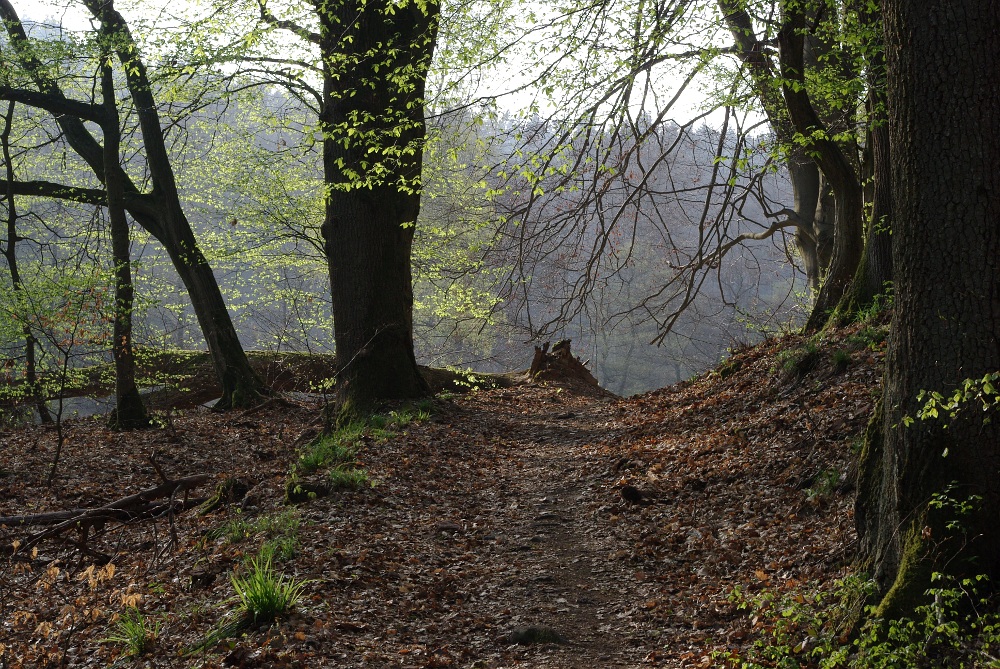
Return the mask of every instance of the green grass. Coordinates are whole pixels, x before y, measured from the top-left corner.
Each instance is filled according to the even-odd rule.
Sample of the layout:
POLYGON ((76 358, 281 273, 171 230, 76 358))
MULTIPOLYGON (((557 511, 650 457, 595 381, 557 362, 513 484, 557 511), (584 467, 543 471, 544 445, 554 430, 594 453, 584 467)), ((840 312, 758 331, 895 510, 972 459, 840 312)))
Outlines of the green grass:
POLYGON ((814 368, 818 358, 818 348, 816 343, 810 341, 800 347, 782 350, 777 354, 775 360, 779 368, 786 377, 800 377, 806 374, 814 368))
POLYGON ((873 323, 883 318, 887 312, 892 310, 894 303, 894 297, 891 282, 887 282, 884 287, 886 292, 874 296, 871 304, 866 308, 858 310, 855 316, 855 322, 873 323))
POLYGON ((369 478, 367 471, 363 469, 345 468, 338 467, 330 470, 328 477, 330 485, 333 490, 358 490, 365 487, 370 487, 372 484, 369 478))
POLYGON ((429 419, 431 414, 429 409, 422 409, 418 407, 406 407, 399 410, 391 411, 387 414, 374 414, 368 419, 369 435, 377 440, 388 439, 411 423, 429 419))
POLYGON ((300 522, 298 512, 292 508, 277 514, 261 516, 254 519, 247 519, 239 515, 207 533, 206 537, 210 540, 224 539, 228 543, 237 543, 254 536, 264 536, 261 551, 274 561, 285 561, 293 557, 298 547, 298 533, 300 522))
POLYGON ((310 444, 302 451, 296 464, 297 469, 304 473, 310 473, 318 470, 351 462, 356 458, 357 444, 365 436, 366 426, 362 423, 351 423, 330 434, 322 436, 310 444))
MULTIPOLYGON (((386 414, 374 414, 363 420, 353 421, 332 432, 320 436, 301 451, 291 473, 293 479, 301 474, 307 474, 326 469, 331 470, 331 481, 337 487, 350 487, 350 476, 343 473, 355 470, 358 449, 364 441, 380 442, 392 438, 401 430, 412 423, 429 419, 434 405, 432 401, 428 400, 416 405, 392 411, 386 414), (342 479, 345 485, 337 486, 336 481, 342 479)), ((363 481, 358 479, 354 488, 367 484, 367 477, 363 481)))
POLYGON ((271 557, 262 553, 247 565, 244 576, 233 574, 230 579, 238 599, 238 611, 244 619, 256 623, 271 622, 290 610, 299 600, 306 582, 277 573, 273 570, 271 557))
POLYGON ((815 504, 824 502, 833 496, 841 482, 841 473, 834 469, 828 470, 824 469, 817 474, 814 478, 811 486, 804 490, 808 502, 815 504))
POLYGON ((831 359, 835 373, 840 373, 844 371, 849 367, 851 360, 851 355, 849 351, 842 349, 838 349, 833 352, 831 359))
MULTIPOLYGON (((434 405, 432 399, 381 414, 372 414, 361 420, 355 420, 319 437, 300 451, 299 456, 289 473, 289 477, 286 483, 286 501, 297 504, 331 492, 345 490, 358 490, 374 486, 367 471, 359 467, 357 455, 363 444, 383 442, 394 437, 402 430, 414 422, 429 419, 434 405), (326 470, 325 482, 307 481, 303 475, 326 470)), ((275 558, 286 549, 277 543, 267 548, 274 551, 275 558)))
POLYGON ((108 637, 101 641, 122 644, 125 648, 126 654, 137 657, 143 655, 155 645, 161 628, 161 622, 152 623, 136 608, 130 607, 122 614, 114 624, 108 637))
POLYGON ((888 325, 870 325, 847 337, 847 343, 858 349, 866 348, 871 350, 876 351, 884 347, 888 333, 888 325))

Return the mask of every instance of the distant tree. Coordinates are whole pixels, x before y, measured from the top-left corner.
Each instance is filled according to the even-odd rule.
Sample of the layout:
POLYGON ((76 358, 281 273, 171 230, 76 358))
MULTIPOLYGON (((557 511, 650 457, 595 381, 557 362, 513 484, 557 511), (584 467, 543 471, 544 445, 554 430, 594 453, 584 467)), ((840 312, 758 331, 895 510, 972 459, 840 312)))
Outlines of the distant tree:
POLYGON ((880 11, 876 4, 865 2, 854 2, 858 24, 858 33, 865 46, 865 76, 867 89, 865 130, 867 137, 864 162, 862 166, 867 198, 870 204, 866 223, 864 252, 852 282, 837 307, 835 318, 839 321, 849 320, 864 310, 888 305, 893 277, 892 266, 892 224, 894 216, 891 176, 891 151, 886 113, 886 83, 884 35, 880 11))
MULTIPOLYGON (((107 2, 87 1, 83 3, 97 17, 101 17, 116 34, 117 56, 126 75, 126 84, 136 109, 152 190, 143 194, 124 170, 118 170, 124 189, 125 207, 133 218, 162 244, 189 294, 223 390, 223 396, 217 405, 220 409, 255 403, 266 390, 261 380, 250 366, 211 268, 200 249, 184 212, 155 98, 155 90, 138 48, 123 17, 107 2)), ((32 82, 35 88, 12 88, 8 83, 0 87, 0 98, 19 101, 51 112, 66 141, 102 182, 105 168, 102 147, 85 125, 86 120, 102 125, 104 115, 100 105, 68 98, 51 70, 38 58, 15 10, 8 0, 0 0, 0 12, 8 37, 8 46, 21 69, 22 78, 32 82)), ((49 181, 16 182, 10 190, 18 194, 60 198, 101 206, 107 204, 104 189, 83 188, 49 181)))
POLYGON ((988 376, 1000 371, 1000 208, 1000 133, 996 132, 1000 109, 1000 5, 994 0, 959 0, 937 4, 922 0, 883 0, 882 8, 886 29, 889 134, 892 151, 894 318, 889 340, 884 397, 862 454, 856 515, 863 560, 882 587, 881 614, 908 613, 925 598, 932 571, 964 576, 983 573, 1000 582, 1000 485, 1000 422, 994 414, 997 390, 988 376), (956 519, 953 508, 934 503, 934 494, 946 493, 961 504, 972 499, 973 513, 956 519), (919 419, 922 391, 940 393, 939 416, 919 419), (959 391, 957 407, 943 406, 959 391), (948 526, 955 519, 961 524, 957 530, 948 526))

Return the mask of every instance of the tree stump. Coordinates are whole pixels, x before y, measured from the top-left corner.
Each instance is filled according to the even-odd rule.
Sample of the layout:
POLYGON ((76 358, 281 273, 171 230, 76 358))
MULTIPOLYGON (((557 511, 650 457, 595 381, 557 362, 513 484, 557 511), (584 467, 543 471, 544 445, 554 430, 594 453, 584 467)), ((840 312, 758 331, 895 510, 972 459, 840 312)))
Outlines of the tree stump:
POLYGON ((549 342, 544 343, 540 348, 536 346, 531 366, 529 370, 529 377, 533 380, 539 380, 579 382, 594 387, 599 387, 599 383, 582 361, 571 354, 571 340, 560 340, 549 350, 549 342))

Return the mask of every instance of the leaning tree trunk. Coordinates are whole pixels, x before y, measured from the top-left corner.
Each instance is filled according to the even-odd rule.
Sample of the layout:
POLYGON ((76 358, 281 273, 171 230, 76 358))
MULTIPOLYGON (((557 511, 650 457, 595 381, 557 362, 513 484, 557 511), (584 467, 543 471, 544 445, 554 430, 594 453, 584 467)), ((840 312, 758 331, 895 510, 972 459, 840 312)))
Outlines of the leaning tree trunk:
MULTIPOLYGON (((197 244, 180 202, 151 85, 137 47, 124 20, 108 0, 102 2, 87 0, 88 9, 117 32, 121 43, 116 44, 135 107, 140 110, 140 125, 153 185, 152 193, 142 194, 124 171, 118 171, 124 185, 126 206, 133 219, 163 245, 187 290, 207 344, 222 391, 222 397, 215 407, 220 409, 252 404, 269 391, 251 367, 240 342, 215 277, 197 244)), ((18 15, 8 0, 0 0, 0 12, 13 50, 40 92, 57 100, 68 100, 48 69, 33 53, 18 15)), ((105 171, 102 148, 78 116, 54 112, 55 119, 71 147, 103 182, 105 171)))
POLYGON ((780 69, 782 77, 782 91, 790 119, 799 135, 809 140, 809 147, 819 167, 833 191, 835 203, 835 226, 832 256, 826 279, 817 297, 806 326, 806 330, 817 330, 824 326, 836 306, 848 289, 862 255, 863 247, 863 192, 853 166, 833 139, 813 106, 806 90, 804 49, 805 45, 806 17, 804 7, 793 0, 783 0, 782 5, 782 25, 778 36, 780 69))
POLYGON ((794 211, 797 219, 794 240, 800 255, 810 288, 815 292, 819 291, 822 277, 829 265, 832 249, 832 220, 818 217, 821 192, 821 176, 815 161, 810 158, 805 148, 795 142, 795 129, 789 116, 781 91, 774 84, 778 76, 769 48, 757 37, 753 21, 744 4, 738 0, 716 0, 725 22, 738 48, 737 54, 742 62, 752 82, 754 91, 780 144, 789 149, 788 168, 794 199, 794 211))
MULTIPOLYGON (((187 290, 210 352, 216 373, 222 387, 222 396, 215 406, 218 410, 252 405, 268 392, 263 382, 251 367, 237 335, 214 274, 199 248, 183 209, 146 67, 140 58, 138 48, 123 17, 113 8, 112 0, 83 0, 91 13, 102 21, 102 27, 115 35, 115 48, 126 75, 126 82, 134 103, 139 110, 139 124, 153 185, 153 195, 160 206, 156 207, 159 235, 154 235, 163 244, 187 290)), ((142 225, 142 216, 134 216, 142 225)))
POLYGON ((887 48, 888 94, 894 204, 893 255, 896 306, 889 346, 881 426, 873 426, 863 454, 856 518, 864 560, 886 592, 880 613, 891 615, 909 611, 924 598, 931 569, 965 576, 974 571, 1000 579, 1000 476, 1000 418, 984 413, 974 400, 963 405, 954 419, 919 420, 904 428, 904 417, 916 415, 920 390, 949 393, 964 382, 1000 370, 1000 173, 1000 133, 993 131, 1000 116, 1000 8, 996 0, 957 0, 947 3, 929 3, 924 0, 883 0, 887 48), (945 524, 954 519, 954 509, 935 509, 928 500, 954 481, 950 496, 959 500, 979 495, 977 510, 961 520, 961 531, 949 531, 945 524))
POLYGON ((411 3, 401 7, 389 2, 356 1, 317 5, 321 29, 321 50, 324 67, 324 105, 320 119, 324 134, 324 172, 328 191, 323 232, 330 276, 338 375, 338 408, 342 415, 366 410, 380 400, 419 397, 429 390, 417 367, 413 348, 412 311, 411 248, 420 201, 422 153, 425 136, 424 99, 425 80, 434 47, 439 7, 434 3, 411 3))
MULTIPOLYGON (((135 359, 132 338, 132 313, 134 298, 134 288, 131 275, 130 237, 124 202, 124 185, 119 175, 120 157, 119 153, 120 141, 119 117, 115 95, 112 69, 108 61, 109 54, 104 54, 101 67, 101 86, 106 117, 103 125, 104 145, 105 183, 107 197, 107 208, 112 241, 115 287, 115 297, 112 351, 115 367, 116 404, 109 423, 115 429, 131 429, 148 427, 150 423, 135 380, 135 359)), ((114 39, 105 30, 104 39, 114 39)))

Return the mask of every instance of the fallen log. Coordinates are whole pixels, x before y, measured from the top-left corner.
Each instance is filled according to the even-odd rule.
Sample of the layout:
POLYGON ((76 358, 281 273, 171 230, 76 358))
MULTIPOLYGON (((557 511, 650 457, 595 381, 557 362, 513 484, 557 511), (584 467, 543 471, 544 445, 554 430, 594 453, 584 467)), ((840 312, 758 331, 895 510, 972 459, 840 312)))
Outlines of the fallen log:
POLYGON ((78 509, 18 516, 0 517, 0 526, 14 527, 31 526, 58 525, 70 521, 102 518, 108 520, 129 519, 131 514, 149 513, 153 507, 149 503, 159 499, 176 497, 212 479, 208 474, 198 474, 169 481, 99 507, 78 509))
POLYGON ((114 521, 123 523, 157 518, 167 514, 171 520, 171 539, 176 545, 176 537, 173 525, 173 514, 195 507, 205 502, 207 498, 189 499, 187 492, 211 479, 210 475, 200 474, 169 480, 157 466, 157 469, 164 483, 128 496, 99 507, 19 516, 0 517, 0 527, 14 527, 47 526, 47 528, 23 541, 15 541, 10 545, 14 553, 28 551, 45 539, 58 536, 67 530, 78 530, 81 536, 80 541, 74 543, 85 552, 90 552, 87 546, 88 533, 91 528, 102 529, 107 522, 114 521))

